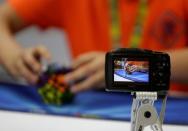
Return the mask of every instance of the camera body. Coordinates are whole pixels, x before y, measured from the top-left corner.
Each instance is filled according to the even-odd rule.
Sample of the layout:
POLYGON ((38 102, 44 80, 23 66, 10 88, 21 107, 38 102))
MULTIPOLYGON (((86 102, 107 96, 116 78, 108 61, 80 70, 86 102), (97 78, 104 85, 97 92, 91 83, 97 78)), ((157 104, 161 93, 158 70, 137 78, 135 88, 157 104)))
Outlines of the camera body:
POLYGON ((115 50, 106 54, 105 68, 105 72, 106 90, 111 91, 135 92, 141 91, 148 92, 164 92, 168 91, 169 87, 170 79, 170 58, 168 54, 161 52, 157 52, 149 50, 134 48, 122 48, 115 50))

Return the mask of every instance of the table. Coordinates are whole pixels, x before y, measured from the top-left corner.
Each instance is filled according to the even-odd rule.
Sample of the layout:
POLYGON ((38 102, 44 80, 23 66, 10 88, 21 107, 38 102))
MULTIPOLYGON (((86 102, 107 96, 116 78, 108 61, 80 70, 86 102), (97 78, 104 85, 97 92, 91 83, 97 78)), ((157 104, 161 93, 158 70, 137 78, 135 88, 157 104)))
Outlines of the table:
MULTIPOLYGON (((67 117, 63 116, 59 117, 60 116, 44 115, 40 115, 28 113, 10 112, 4 111, 0 111, 0 130, 3 131, 66 131, 64 130, 71 131, 117 131, 129 131, 130 129, 130 124, 129 122, 119 121, 108 120, 88 119, 83 118, 67 117)), ((188 126, 167 125, 164 125, 164 131, 178 131, 176 130, 182 131, 186 131, 188 130, 188 126)), ((144 131, 150 131, 149 127, 144 131)))

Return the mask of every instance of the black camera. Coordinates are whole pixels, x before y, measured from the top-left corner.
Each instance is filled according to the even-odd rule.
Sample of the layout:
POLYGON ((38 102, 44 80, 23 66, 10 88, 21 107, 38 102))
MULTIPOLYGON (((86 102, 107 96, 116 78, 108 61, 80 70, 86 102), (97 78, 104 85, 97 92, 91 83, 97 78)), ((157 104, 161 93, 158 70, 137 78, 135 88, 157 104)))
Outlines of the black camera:
POLYGON ((162 52, 158 52, 149 50, 134 48, 121 48, 107 53, 106 55, 105 68, 106 89, 109 91, 122 91, 129 92, 144 91, 149 92, 153 91, 160 92, 165 92, 169 89, 170 77, 170 58, 168 54, 162 52))

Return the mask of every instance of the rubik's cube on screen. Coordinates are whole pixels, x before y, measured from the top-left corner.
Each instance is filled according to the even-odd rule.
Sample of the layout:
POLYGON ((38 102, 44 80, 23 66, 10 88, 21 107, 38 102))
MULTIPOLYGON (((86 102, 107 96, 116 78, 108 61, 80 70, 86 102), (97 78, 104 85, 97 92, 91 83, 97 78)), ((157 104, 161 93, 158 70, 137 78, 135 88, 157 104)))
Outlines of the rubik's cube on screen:
POLYGON ((72 71, 72 69, 65 67, 59 66, 56 64, 52 64, 48 66, 47 70, 43 73, 42 73, 38 82, 38 92, 41 96, 43 100, 46 104, 56 105, 59 106, 64 104, 69 103, 72 101, 74 96, 70 91, 69 86, 71 85, 67 85, 64 81, 64 75, 72 71))

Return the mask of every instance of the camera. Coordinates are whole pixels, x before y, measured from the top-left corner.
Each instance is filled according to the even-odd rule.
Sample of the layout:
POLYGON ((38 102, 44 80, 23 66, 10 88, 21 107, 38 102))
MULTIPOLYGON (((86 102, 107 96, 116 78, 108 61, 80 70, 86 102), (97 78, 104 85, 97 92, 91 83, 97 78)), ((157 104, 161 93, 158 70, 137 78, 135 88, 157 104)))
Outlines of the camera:
POLYGON ((166 53, 136 48, 121 48, 107 53, 106 55, 105 66, 105 72, 106 90, 109 91, 114 91, 133 92, 143 91, 146 92, 167 92, 169 88, 170 78, 170 58, 168 54, 166 53))

